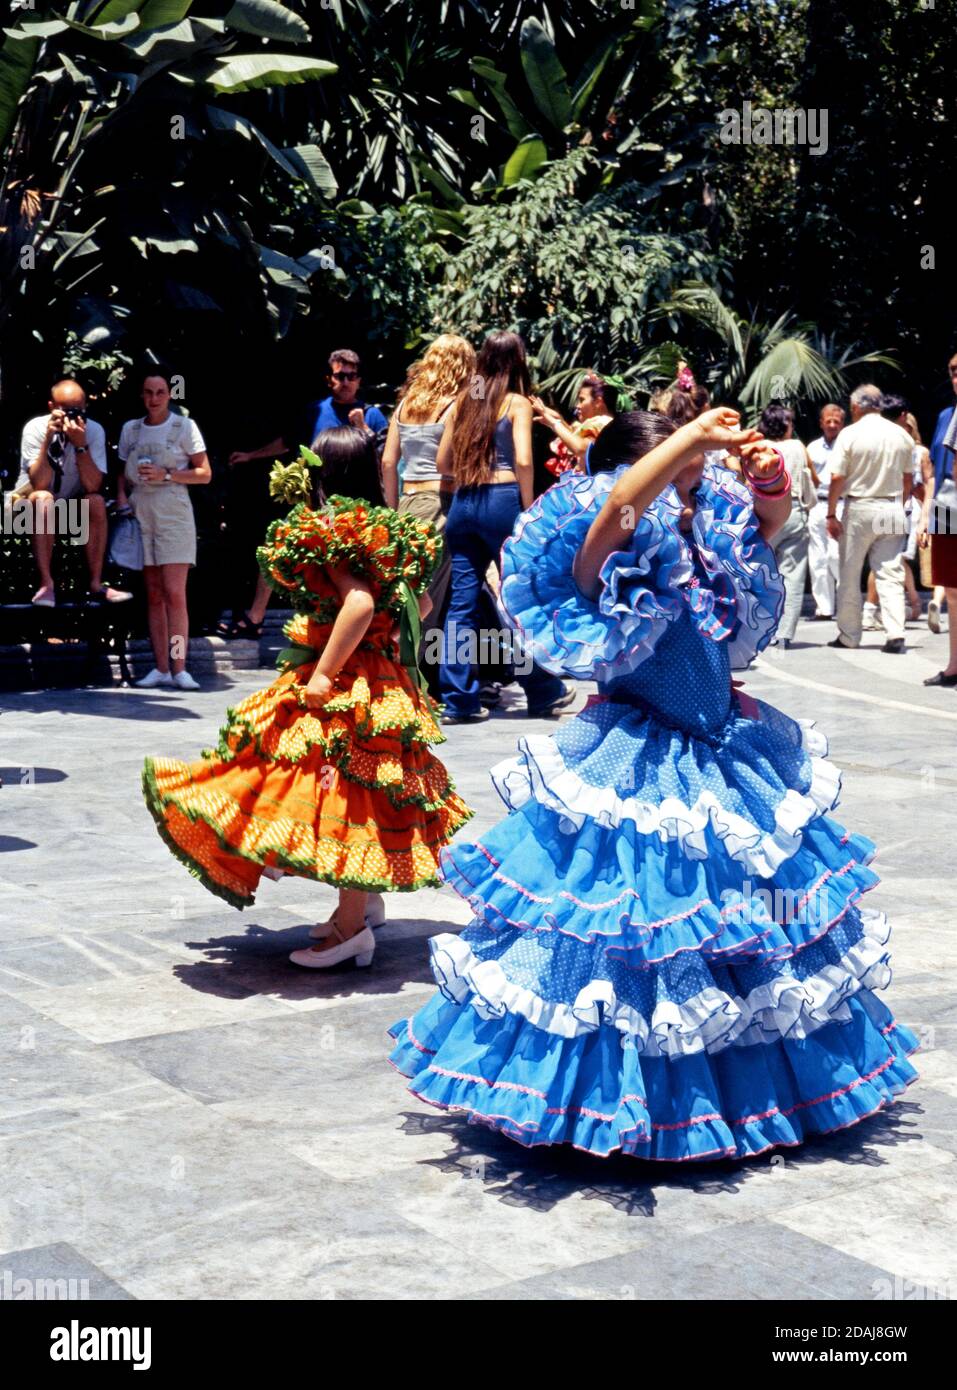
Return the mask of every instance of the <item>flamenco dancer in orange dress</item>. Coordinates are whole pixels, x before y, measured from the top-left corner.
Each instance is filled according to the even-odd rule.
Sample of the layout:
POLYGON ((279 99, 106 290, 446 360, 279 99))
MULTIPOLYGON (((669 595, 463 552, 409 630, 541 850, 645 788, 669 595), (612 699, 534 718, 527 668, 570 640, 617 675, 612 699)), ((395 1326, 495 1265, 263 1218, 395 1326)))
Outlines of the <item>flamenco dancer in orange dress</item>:
POLYGON ((142 777, 146 802, 168 847, 209 890, 240 909, 252 902, 261 877, 289 874, 332 884, 339 889, 339 904, 329 921, 311 929, 319 944, 291 953, 293 963, 321 970, 353 957, 358 965, 370 965, 375 945, 372 927, 385 919, 378 891, 410 891, 439 883, 438 853, 472 814, 429 745, 445 741, 414 667, 420 617, 428 611, 427 587, 442 545, 432 528, 377 504, 381 499, 374 449, 360 431, 347 428, 327 431, 318 442, 321 460, 306 450, 295 464, 273 469, 273 492, 289 501, 300 499, 286 518, 273 524, 258 555, 263 574, 297 612, 284 631, 292 644, 279 658, 283 672, 273 684, 228 710, 217 748, 193 764, 149 757, 142 777))

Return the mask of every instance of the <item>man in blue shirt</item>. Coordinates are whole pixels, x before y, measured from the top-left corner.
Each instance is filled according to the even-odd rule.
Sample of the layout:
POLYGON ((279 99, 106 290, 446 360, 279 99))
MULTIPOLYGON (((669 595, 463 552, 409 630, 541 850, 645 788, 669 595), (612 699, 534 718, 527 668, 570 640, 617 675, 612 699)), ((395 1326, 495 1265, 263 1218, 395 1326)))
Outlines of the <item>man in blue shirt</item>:
MULTIPOLYGON (((388 428, 388 418, 375 406, 367 406, 359 397, 361 382, 361 364, 358 354, 348 348, 334 351, 329 358, 327 380, 330 394, 310 404, 301 422, 311 446, 322 430, 350 425, 367 430, 375 435, 381 451, 388 428)), ((287 438, 287 430, 281 435, 257 449, 250 451, 235 451, 229 455, 229 467, 262 459, 274 460, 278 456, 296 449, 306 440, 302 438, 287 438)), ((298 425, 292 433, 298 433, 298 425)))
MULTIPOLYGON (((930 452, 935 472, 935 491, 939 489, 944 478, 952 475, 954 454, 944 447, 944 441, 956 409, 957 404, 951 404, 943 409, 939 414, 930 452)), ((957 353, 948 362, 948 371, 953 389, 957 395, 957 353)))
MULTIPOLYGON (((939 492, 942 482, 953 474, 954 453, 945 446, 945 440, 957 409, 957 405, 952 404, 944 408, 939 414, 930 450, 931 459, 934 469, 934 492, 939 492)), ((939 632, 941 607, 945 599, 945 587, 935 581, 927 615, 928 624, 932 631, 939 632)), ((957 352, 948 362, 948 371, 952 387, 957 395, 957 352)), ((957 673, 951 677, 949 667, 947 684, 957 684, 957 673)), ((939 676, 931 677, 931 683, 944 683, 939 676)), ((955 627, 953 612, 950 626, 955 627)), ((948 596, 948 607, 951 607, 948 596)))
POLYGON ((314 404, 312 441, 324 430, 349 425, 365 429, 378 436, 388 430, 388 420, 376 406, 368 406, 360 399, 361 377, 361 364, 358 354, 348 348, 332 352, 329 359, 327 381, 331 393, 314 404))
MULTIPOLYGON (((945 598, 949 614, 949 660, 944 670, 925 680, 924 684, 957 687, 957 536, 942 529, 943 533, 931 535, 931 576, 935 591, 928 607, 928 622, 934 631, 938 631, 941 600, 945 598)), ((955 431, 957 406, 948 406, 939 414, 931 448, 931 458, 934 468, 934 494, 936 498, 946 481, 954 477, 955 431)), ((948 362, 948 371, 953 389, 957 395, 957 353, 948 362)))

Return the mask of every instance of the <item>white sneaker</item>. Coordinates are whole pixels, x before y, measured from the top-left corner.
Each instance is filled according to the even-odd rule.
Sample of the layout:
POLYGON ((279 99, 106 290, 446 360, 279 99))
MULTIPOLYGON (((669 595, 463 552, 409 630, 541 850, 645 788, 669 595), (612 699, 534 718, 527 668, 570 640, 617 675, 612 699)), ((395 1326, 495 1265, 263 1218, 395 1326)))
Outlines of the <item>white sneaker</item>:
POLYGON ((371 965, 375 949, 375 939, 372 931, 368 926, 356 935, 338 944, 326 948, 310 947, 292 952, 289 957, 290 961, 298 965, 314 969, 324 969, 329 968, 349 959, 355 959, 356 967, 366 967, 371 965))
POLYGON ((147 675, 134 682, 135 686, 139 688, 152 688, 160 686, 171 686, 173 683, 173 678, 170 672, 160 672, 157 668, 153 668, 147 675))
POLYGON ((865 603, 863 612, 862 627, 864 631, 884 631, 884 626, 880 615, 880 611, 877 607, 865 603))
POLYGON ((185 669, 172 676, 172 684, 177 688, 183 690, 195 691, 200 689, 200 686, 185 669))

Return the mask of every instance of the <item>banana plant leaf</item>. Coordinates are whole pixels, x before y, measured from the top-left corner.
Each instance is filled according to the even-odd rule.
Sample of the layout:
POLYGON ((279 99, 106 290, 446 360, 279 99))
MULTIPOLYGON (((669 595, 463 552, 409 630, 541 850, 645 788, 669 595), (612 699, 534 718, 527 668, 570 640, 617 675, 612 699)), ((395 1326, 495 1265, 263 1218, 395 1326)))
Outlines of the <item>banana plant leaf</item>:
POLYGON ((15 122, 19 101, 30 82, 40 45, 39 37, 18 39, 7 37, 0 49, 0 150, 4 147, 15 122))
POLYGON ((216 60, 200 73, 200 79, 219 93, 237 93, 314 81, 333 74, 338 70, 336 64, 322 60, 267 52, 259 54, 244 54, 216 60))
POLYGON ((523 180, 532 178, 536 172, 548 159, 548 150, 543 140, 537 136, 531 136, 520 143, 504 167, 501 182, 504 187, 513 186, 523 180))
POLYGON ((573 120, 573 105, 566 72, 558 57, 553 40, 539 20, 530 18, 523 24, 520 37, 522 66, 535 104, 539 111, 556 130, 563 131, 573 120))
POLYGON ((258 36, 290 43, 307 42, 311 37, 309 27, 302 18, 275 0, 236 0, 225 16, 225 23, 229 28, 258 36))

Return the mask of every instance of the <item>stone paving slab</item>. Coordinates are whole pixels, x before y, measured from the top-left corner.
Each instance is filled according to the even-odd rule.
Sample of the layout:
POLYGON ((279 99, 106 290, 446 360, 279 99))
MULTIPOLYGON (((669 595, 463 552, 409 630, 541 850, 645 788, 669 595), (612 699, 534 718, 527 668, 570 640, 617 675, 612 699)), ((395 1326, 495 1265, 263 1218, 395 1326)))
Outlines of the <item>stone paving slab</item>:
MULTIPOLYGON (((298 881, 264 885, 257 903, 240 915, 213 898, 167 854, 140 799, 139 772, 145 753, 187 758, 213 743, 224 708, 268 678, 262 671, 210 682, 197 694, 122 689, 28 692, 3 696, 0 733, 0 1157, 0 1277, 88 1279, 92 1298, 644 1299, 653 1297, 882 1299, 889 1288, 956 1289, 957 965, 952 854, 957 824, 957 692, 923 687, 923 677, 944 664, 946 638, 911 626, 907 657, 883 656, 877 633, 855 654, 826 648, 834 625, 805 622, 791 651, 769 650, 746 678, 747 690, 798 718, 817 720, 845 777, 839 820, 877 842, 882 883, 870 899, 892 918, 895 977, 888 1002, 922 1040, 921 1079, 898 1105, 852 1130, 746 1164, 660 1165, 522 1147, 418 1103, 388 1065, 386 1028, 430 996, 427 936, 467 924, 469 908, 448 889, 392 897, 372 970, 343 969, 318 977, 294 969, 285 958, 335 901, 331 889, 298 881)), ((524 717, 521 693, 507 691, 502 710, 484 725, 451 729, 442 753, 476 815, 464 836, 486 830, 501 814, 487 771, 525 735, 552 727, 524 717)))
POLYGON ((843 1256, 827 1244, 762 1223, 742 1223, 717 1238, 679 1235, 631 1253, 604 1258, 553 1272, 546 1277, 519 1280, 473 1295, 480 1300, 613 1300, 702 1299, 727 1301, 872 1299, 893 1283, 893 1277, 877 1266, 843 1256))

